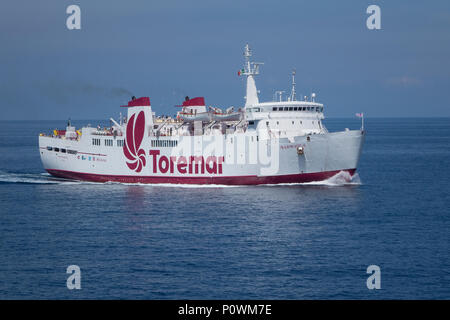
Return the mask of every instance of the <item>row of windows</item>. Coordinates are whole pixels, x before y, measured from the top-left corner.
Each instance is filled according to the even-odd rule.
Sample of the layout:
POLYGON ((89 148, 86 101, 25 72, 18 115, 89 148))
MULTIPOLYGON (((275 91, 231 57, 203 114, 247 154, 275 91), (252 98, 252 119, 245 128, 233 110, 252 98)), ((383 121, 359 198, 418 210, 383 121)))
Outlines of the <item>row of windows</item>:
POLYGON ((55 147, 47 146, 47 150, 49 151, 53 151, 58 152, 72 154, 77 154, 77 151, 68 149, 55 147))
MULTIPOLYGON (((272 107, 272 111, 310 111, 323 112, 323 107, 319 106, 314 106, 298 107, 289 107, 286 106, 282 107, 272 107)), ((251 112, 261 112, 261 108, 257 107, 258 108, 252 108, 247 111, 251 112)))
POLYGON ((178 141, 174 140, 151 140, 151 146, 154 147, 176 147, 178 143, 178 141))
POLYGON ((310 111, 323 112, 323 107, 318 107, 320 106, 314 107, 315 106, 310 106, 308 107, 273 107, 272 110, 275 111, 310 111))
MULTIPOLYGON (((101 144, 101 139, 95 138, 92 139, 92 144, 96 146, 100 146, 101 144)), ((113 146, 114 144, 112 139, 105 139, 104 142, 105 146, 113 146)), ((116 144, 118 147, 123 147, 124 143, 124 140, 115 140, 117 141, 116 144)))

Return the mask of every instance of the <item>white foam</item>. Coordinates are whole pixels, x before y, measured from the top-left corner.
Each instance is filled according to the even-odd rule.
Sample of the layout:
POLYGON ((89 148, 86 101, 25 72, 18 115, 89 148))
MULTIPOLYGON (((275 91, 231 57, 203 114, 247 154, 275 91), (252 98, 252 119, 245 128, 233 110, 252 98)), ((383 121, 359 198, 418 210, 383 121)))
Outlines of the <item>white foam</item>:
POLYGON ((32 174, 26 173, 12 173, 0 172, 0 182, 7 183, 11 183, 34 184, 76 184, 81 183, 77 181, 61 179, 53 177, 47 173, 32 174))
POLYGON ((28 184, 26 183, 33 184, 57 184, 58 182, 43 178, 39 175, 25 174, 1 173, 0 176, 0 182, 9 183, 23 183, 28 184))
POLYGON ((258 185, 261 186, 329 186, 333 187, 337 186, 356 185, 360 185, 362 184, 359 176, 356 172, 352 177, 347 171, 340 171, 335 175, 325 180, 319 181, 308 182, 300 183, 288 183, 272 184, 258 185))
POLYGON ((325 180, 312 182, 304 183, 304 185, 315 185, 334 186, 355 185, 361 185, 361 181, 359 175, 356 173, 352 176, 349 172, 345 171, 340 171, 340 172, 333 176, 325 180))

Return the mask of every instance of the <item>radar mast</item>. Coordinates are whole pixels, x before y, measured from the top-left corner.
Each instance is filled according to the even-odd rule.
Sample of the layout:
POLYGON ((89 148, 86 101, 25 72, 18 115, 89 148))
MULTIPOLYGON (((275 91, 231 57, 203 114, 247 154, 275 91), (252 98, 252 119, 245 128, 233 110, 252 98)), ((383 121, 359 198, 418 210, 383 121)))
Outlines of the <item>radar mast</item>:
POLYGON ((264 63, 251 62, 250 58, 252 55, 250 48, 248 44, 246 44, 244 54, 245 59, 245 63, 244 68, 242 74, 243 75, 247 76, 246 96, 246 100, 245 107, 251 106, 259 103, 258 94, 255 83, 254 76, 259 74, 259 66, 264 63))

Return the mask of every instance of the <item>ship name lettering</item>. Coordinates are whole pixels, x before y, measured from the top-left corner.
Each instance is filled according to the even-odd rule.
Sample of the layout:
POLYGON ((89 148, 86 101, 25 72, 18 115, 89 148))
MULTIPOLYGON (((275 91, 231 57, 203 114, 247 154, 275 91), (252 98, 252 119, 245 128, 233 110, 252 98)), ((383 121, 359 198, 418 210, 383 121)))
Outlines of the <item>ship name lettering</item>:
POLYGON ((182 174, 203 174, 207 173, 212 174, 223 174, 223 168, 224 156, 209 156, 205 158, 204 156, 178 156, 180 157, 172 156, 168 157, 160 154, 160 150, 150 150, 149 154, 152 159, 152 167, 153 173, 174 173, 175 169, 182 174))

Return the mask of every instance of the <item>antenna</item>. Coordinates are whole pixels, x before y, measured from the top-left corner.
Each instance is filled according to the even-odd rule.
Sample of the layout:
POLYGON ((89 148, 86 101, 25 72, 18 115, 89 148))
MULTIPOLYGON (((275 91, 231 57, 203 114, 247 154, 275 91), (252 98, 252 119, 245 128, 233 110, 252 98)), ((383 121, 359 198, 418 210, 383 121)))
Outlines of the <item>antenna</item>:
POLYGON ((292 86, 290 99, 291 101, 295 101, 296 99, 296 84, 295 79, 296 71, 297 70, 293 69, 292 74, 292 86))
POLYGON ((248 42, 245 46, 244 56, 245 58, 245 66, 244 66, 246 70, 244 71, 250 71, 251 62, 250 61, 250 57, 252 56, 250 48, 248 42))
POLYGON ((279 99, 278 100, 280 103, 282 100, 282 96, 284 92, 285 94, 285 91, 277 91, 276 90, 275 95, 278 95, 279 99))
POLYGON ((259 66, 265 64, 263 63, 250 61, 250 57, 252 56, 252 53, 248 43, 245 46, 244 54, 245 60, 244 71, 241 75, 248 75, 246 76, 253 75, 258 75, 259 73, 259 66))

